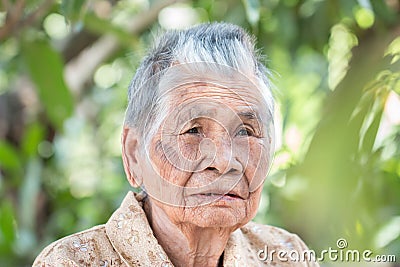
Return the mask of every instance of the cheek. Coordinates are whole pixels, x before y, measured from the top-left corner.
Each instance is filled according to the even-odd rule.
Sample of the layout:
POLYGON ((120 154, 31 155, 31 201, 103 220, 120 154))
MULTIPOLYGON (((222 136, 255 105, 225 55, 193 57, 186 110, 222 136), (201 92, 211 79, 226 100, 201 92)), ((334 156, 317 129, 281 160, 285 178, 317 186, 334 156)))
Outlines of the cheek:
POLYGON ((185 164, 189 168, 191 162, 198 160, 200 157, 200 147, 201 137, 200 137, 196 135, 188 135, 186 136, 180 136, 177 138, 178 142, 178 149, 177 153, 179 153, 182 160, 187 161, 189 161, 185 164))
POLYGON ((159 157, 162 164, 168 164, 180 170, 188 172, 193 172, 199 160, 201 155, 199 147, 202 139, 200 136, 194 135, 186 135, 166 134, 156 142, 155 149, 156 147, 155 157, 159 157))
POLYGON ((150 158, 154 167, 161 178, 175 185, 184 186, 186 182, 190 177, 190 173, 185 171, 180 164, 182 160, 178 152, 175 147, 168 144, 162 144, 160 140, 158 140, 155 145, 150 154, 150 158))
POLYGON ((258 210, 258 207, 259 205, 262 192, 262 185, 255 190, 255 191, 251 193, 249 200, 247 204, 247 214, 250 218, 254 218, 258 210))
POLYGON ((269 166, 271 160, 269 155, 270 155, 268 147, 266 146, 258 139, 251 138, 249 142, 249 149, 248 147, 249 154, 245 168, 245 177, 247 178, 250 192, 252 192, 260 187, 260 186, 264 181, 267 175, 269 166))

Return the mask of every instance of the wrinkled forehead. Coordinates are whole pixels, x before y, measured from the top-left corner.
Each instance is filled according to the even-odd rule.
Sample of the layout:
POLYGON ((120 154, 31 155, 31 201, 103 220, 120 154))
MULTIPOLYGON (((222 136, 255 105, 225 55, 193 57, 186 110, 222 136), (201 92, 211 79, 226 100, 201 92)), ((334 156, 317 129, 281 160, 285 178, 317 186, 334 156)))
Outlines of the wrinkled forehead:
POLYGON ((190 116, 197 117, 201 116, 208 117, 223 117, 232 112, 259 120, 266 123, 271 119, 271 110, 269 110, 267 100, 261 88, 260 83, 254 73, 249 72, 247 75, 227 66, 215 65, 207 63, 202 64, 196 63, 177 65, 168 70, 160 81, 159 88, 162 101, 166 104, 167 108, 166 113, 173 111, 185 109, 185 118, 190 120, 190 116))

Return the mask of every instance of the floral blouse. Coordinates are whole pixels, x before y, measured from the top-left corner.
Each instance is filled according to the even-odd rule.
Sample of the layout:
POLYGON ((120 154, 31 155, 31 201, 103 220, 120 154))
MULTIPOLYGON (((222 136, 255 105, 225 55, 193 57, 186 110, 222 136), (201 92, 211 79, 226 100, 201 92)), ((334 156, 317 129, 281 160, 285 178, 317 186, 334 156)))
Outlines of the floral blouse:
MULTIPOLYGON (((102 267, 115 266, 173 266, 167 255, 156 239, 148 222, 142 206, 143 195, 129 192, 118 209, 113 214, 106 224, 97 226, 82 232, 71 235, 54 242, 45 248, 36 259, 32 266, 45 266, 49 267, 58 266, 98 266, 102 267)), ((291 255, 301 255, 308 249, 298 236, 278 228, 250 222, 231 234, 223 254, 223 266, 319 266, 315 261, 299 260, 295 261, 291 255), (282 256, 286 254, 286 259, 282 256)))

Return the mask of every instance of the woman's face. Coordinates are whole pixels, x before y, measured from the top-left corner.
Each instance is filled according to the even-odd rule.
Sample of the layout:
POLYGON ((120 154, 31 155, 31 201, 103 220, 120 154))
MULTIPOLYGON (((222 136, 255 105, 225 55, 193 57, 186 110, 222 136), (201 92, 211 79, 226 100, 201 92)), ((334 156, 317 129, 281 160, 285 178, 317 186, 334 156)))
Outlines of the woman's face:
POLYGON ((237 83, 229 88, 205 83, 192 83, 173 90, 168 97, 168 113, 157 133, 152 139, 148 148, 139 163, 144 187, 154 203, 164 210, 173 223, 190 223, 203 227, 240 227, 252 219, 257 211, 263 183, 266 177, 271 160, 272 140, 272 121, 268 113, 267 107, 260 92, 253 84, 237 83))

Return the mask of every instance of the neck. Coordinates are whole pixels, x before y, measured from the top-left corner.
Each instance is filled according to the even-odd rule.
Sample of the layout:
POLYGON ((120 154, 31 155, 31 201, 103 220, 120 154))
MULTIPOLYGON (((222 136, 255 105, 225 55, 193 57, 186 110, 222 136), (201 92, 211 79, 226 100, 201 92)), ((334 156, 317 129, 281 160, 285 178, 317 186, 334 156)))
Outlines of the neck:
POLYGON ((174 265, 175 266, 218 266, 222 254, 225 248, 230 235, 233 229, 216 227, 202 227, 189 223, 180 222, 178 223, 171 221, 165 212, 147 197, 144 207, 146 214, 156 238, 167 254, 174 265))

